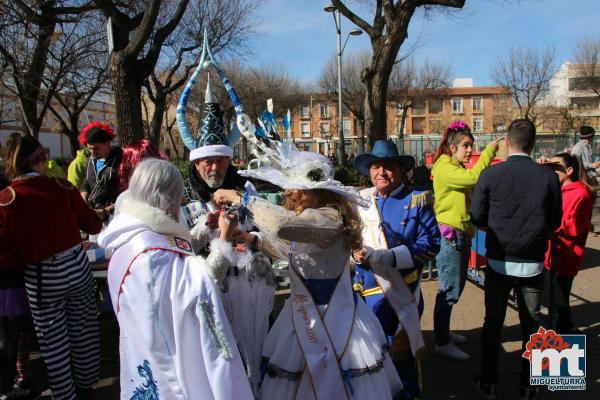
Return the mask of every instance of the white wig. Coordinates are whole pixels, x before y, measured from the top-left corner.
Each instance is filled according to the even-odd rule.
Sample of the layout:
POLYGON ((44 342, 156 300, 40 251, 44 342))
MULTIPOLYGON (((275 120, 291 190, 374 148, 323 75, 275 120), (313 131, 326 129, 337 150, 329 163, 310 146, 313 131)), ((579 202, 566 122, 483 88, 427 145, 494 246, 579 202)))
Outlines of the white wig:
POLYGON ((179 212, 184 191, 184 186, 183 179, 180 173, 174 165, 167 161, 153 158, 149 158, 141 162, 135 169, 130 180, 129 187, 129 193, 132 199, 139 201, 161 210, 177 221, 179 217, 179 212))

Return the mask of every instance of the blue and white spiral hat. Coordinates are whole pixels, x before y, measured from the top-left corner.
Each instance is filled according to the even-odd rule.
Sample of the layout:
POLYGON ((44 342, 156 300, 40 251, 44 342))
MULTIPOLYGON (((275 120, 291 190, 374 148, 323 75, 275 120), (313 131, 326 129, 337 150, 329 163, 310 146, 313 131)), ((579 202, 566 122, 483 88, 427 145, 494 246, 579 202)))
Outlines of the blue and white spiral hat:
POLYGON ((205 96, 204 108, 202 113, 201 126, 198 137, 196 140, 196 147, 190 151, 190 161, 208 157, 221 156, 232 158, 233 154, 233 149, 229 146, 229 142, 224 133, 223 116, 219 103, 215 101, 211 88, 209 75, 207 82, 207 86, 205 96))

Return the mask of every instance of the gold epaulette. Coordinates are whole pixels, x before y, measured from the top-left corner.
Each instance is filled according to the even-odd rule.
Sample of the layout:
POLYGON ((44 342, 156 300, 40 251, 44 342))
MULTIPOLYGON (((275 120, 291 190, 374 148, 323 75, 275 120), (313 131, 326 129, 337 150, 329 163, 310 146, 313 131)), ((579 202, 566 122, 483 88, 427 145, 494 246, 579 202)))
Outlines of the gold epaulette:
POLYGON ((377 286, 372 288, 362 290, 361 295, 364 297, 366 297, 378 294, 383 294, 383 291, 381 287, 377 286))
POLYGON ((76 190, 75 186, 70 182, 69 181, 62 178, 55 177, 54 179, 59 186, 64 189, 72 190, 76 190))
POLYGON ((361 293, 364 289, 363 285, 359 283, 353 283, 353 290, 357 292, 361 293))
POLYGON ((432 191, 427 191, 417 194, 412 193, 410 208, 421 207, 433 204, 433 195, 432 191))
POLYGON ((16 193, 12 187, 9 186, 4 189, 0 191, 0 207, 4 207, 9 205, 14 201, 16 197, 16 193))

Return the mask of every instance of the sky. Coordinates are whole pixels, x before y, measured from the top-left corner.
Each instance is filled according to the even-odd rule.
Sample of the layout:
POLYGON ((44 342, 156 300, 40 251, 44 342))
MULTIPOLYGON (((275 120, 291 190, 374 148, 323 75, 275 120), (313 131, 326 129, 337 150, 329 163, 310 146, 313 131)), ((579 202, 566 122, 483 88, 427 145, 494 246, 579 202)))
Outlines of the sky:
MULTIPOLYGON (((547 45, 555 47, 557 66, 568 60, 573 60, 573 51, 578 40, 586 36, 600 39, 600 0, 467 0, 464 10, 451 16, 438 12, 427 19, 422 12, 416 13, 409 27, 409 37, 401 49, 407 48, 420 37, 420 45, 413 55, 417 63, 428 60, 450 64, 453 78, 473 77, 475 86, 494 85, 490 73, 492 66, 499 56, 505 56, 512 46, 526 46, 541 50, 547 45)), ((250 65, 256 66, 270 64, 283 65, 291 77, 308 83, 317 81, 323 66, 336 52, 337 46, 335 26, 332 14, 324 12, 323 7, 330 1, 318 0, 263 0, 258 13, 254 36, 251 41, 252 55, 250 65)), ((351 36, 344 52, 344 56, 366 49, 371 49, 367 35, 351 36)), ((355 26, 342 16, 342 40, 355 26)), ((368 22, 372 22, 372 15, 363 5, 361 13, 368 22)), ((355 4, 349 2, 349 7, 357 8, 355 4)))

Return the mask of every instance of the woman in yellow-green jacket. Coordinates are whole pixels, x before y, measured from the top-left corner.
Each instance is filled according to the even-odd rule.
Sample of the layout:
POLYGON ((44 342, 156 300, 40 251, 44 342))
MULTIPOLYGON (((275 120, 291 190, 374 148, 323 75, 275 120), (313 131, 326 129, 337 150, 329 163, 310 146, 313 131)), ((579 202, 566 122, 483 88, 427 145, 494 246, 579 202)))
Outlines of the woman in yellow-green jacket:
POLYGON ((432 170, 433 185, 435 196, 435 212, 442 238, 440 251, 436 257, 439 285, 434 311, 435 351, 441 354, 457 360, 467 360, 469 356, 457 347, 455 343, 463 343, 467 338, 450 332, 450 318, 453 305, 456 304, 465 285, 470 251, 470 240, 476 230, 469 220, 469 211, 471 193, 481 172, 490 165, 496 153, 500 139, 491 142, 481 154, 477 163, 470 169, 466 169, 464 165, 469 162, 472 154, 474 138, 469 127, 462 120, 452 121, 441 141, 432 170))

